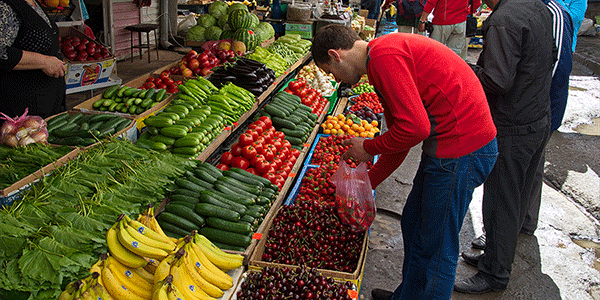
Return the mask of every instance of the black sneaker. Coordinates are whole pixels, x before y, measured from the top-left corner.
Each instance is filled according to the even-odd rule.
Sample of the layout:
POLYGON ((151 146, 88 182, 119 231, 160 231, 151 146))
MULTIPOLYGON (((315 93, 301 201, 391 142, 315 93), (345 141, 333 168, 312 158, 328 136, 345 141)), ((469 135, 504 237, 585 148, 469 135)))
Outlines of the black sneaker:
POLYGON ((476 249, 485 250, 486 242, 486 237, 485 233, 483 234, 472 241, 472 247, 476 249))
POLYGON ((371 290, 372 299, 375 300, 390 300, 393 294, 393 292, 384 290, 382 289, 376 289, 378 288, 371 290))

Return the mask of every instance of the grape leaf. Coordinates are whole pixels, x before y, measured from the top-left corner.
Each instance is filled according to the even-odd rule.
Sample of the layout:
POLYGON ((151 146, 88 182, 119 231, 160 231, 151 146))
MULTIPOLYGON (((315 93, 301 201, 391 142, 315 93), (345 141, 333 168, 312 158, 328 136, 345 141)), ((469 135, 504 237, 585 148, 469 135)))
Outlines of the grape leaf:
POLYGON ((72 227, 85 231, 94 232, 103 232, 111 226, 106 224, 85 216, 83 216, 76 212, 61 212, 56 215, 63 218, 70 223, 72 227))
POLYGON ((20 253, 23 249, 26 241, 27 240, 21 237, 13 237, 4 235, 0 235, 0 257, 7 258, 14 255, 20 253))
POLYGON ((43 283, 47 281, 52 284, 59 285, 61 284, 65 272, 71 272, 76 271, 77 263, 64 256, 61 256, 57 254, 43 251, 38 248, 24 250, 22 256, 18 261, 19 268, 25 278, 35 280, 43 283))

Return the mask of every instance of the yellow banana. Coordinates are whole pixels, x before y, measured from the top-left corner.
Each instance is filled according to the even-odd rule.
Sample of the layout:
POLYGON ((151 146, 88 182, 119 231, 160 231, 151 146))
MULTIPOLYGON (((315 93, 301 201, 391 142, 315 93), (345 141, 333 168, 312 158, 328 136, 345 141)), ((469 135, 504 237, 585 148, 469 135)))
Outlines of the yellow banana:
MULTIPOLYGON (((111 270, 115 273, 119 273, 114 275, 118 278, 126 277, 128 279, 138 287, 142 289, 148 290, 152 289, 153 281, 150 283, 145 279, 139 275, 135 271, 136 269, 126 267, 120 263, 116 260, 110 258, 106 263, 111 265, 115 268, 111 270)), ((130 289, 134 292, 137 293, 136 290, 134 289, 130 289)))
POLYGON ((168 290, 171 285, 169 281, 170 280, 164 280, 160 282, 159 283, 157 288, 154 292, 153 295, 152 300, 168 300, 168 290))
POLYGON ((154 209, 152 206, 150 214, 148 216, 148 227, 153 230, 157 232, 161 235, 167 238, 176 243, 178 239, 170 237, 167 236, 162 229, 154 215, 154 209))
POLYGON ((154 274, 154 283, 155 285, 160 281, 164 280, 169 274, 170 273, 171 265, 174 260, 174 256, 175 255, 171 254, 162 260, 156 269, 155 273, 154 274))
POLYGON ((106 290, 102 284, 99 283, 95 285, 90 288, 93 289, 97 296, 96 300, 114 300, 106 290))
POLYGON ((172 284, 169 290, 168 291, 168 300, 182 300, 186 299, 184 295, 172 284))
POLYGON ((195 269, 195 262, 192 261, 188 252, 184 252, 183 256, 180 258, 181 266, 186 273, 186 274, 192 281, 196 286, 205 292, 210 296, 217 298, 223 296, 223 291, 218 287, 209 282, 198 273, 195 269))
POLYGON ((104 286, 112 298, 119 300, 148 300, 145 298, 141 297, 129 290, 124 287, 118 280, 109 268, 105 267, 102 273, 102 279, 106 286, 104 286))
POLYGON ((207 238, 197 233, 194 237, 195 244, 199 246, 199 247, 208 259, 217 267, 223 270, 229 270, 238 268, 242 266, 243 262, 243 256, 239 255, 230 254, 223 251, 210 242, 207 238))
POLYGON ((125 217, 126 222, 127 220, 128 225, 132 226, 135 230, 151 239, 167 244, 173 249, 175 247, 175 243, 168 237, 160 235, 159 233, 153 230, 141 223, 126 216, 125 217))
POLYGON ((143 279, 151 285, 155 284, 154 283, 154 275, 148 271, 144 268, 138 268, 136 269, 132 269, 132 270, 135 274, 143 279))
POLYGON ((126 269, 122 269, 114 263, 109 263, 104 269, 108 268, 112 274, 123 287, 128 290, 140 297, 148 300, 152 296, 151 292, 152 286, 144 280, 140 278, 136 278, 130 270, 126 269))
MULTIPOLYGON (((175 247, 175 243, 167 243, 151 238, 147 235, 143 234, 135 228, 127 223, 124 218, 124 220, 120 222, 123 224, 118 226, 123 226, 128 233, 136 240, 153 248, 161 249, 168 253, 168 252, 172 251, 175 247)), ((144 229, 147 230, 149 229, 144 229)))
MULTIPOLYGON (((202 263, 195 250, 192 243, 188 243, 185 248, 187 255, 186 259, 188 263, 192 266, 193 270, 199 274, 203 278, 210 283, 216 286, 222 290, 226 290, 232 287, 233 283, 232 279, 229 275, 225 274, 223 276, 222 272, 218 274, 213 273, 202 263)), ((206 257, 203 261, 207 261, 206 257)))
MULTIPOLYGON (((90 273, 92 273, 96 272, 100 274, 101 274, 102 270, 104 267, 105 263, 109 256, 108 257, 108 253, 102 253, 100 256, 99 260, 90 268, 90 273)), ((97 279, 99 284, 103 285, 102 279, 100 275, 97 279)), ((114 258, 113 258, 113 259, 117 260, 114 258)))
POLYGON ((64 291, 60 294, 58 300, 71 300, 73 299, 78 288, 81 283, 78 279, 77 281, 73 281, 67 284, 64 291))
POLYGON ((184 299, 191 300, 200 300, 215 299, 207 294, 201 289, 196 286, 181 267, 181 260, 177 260, 171 267, 171 275, 173 275, 173 284, 180 292, 184 297, 184 299))
POLYGON ((147 265, 147 261, 142 257, 132 252, 123 246, 120 242, 118 238, 118 234, 117 229, 119 223, 115 223, 107 232, 106 237, 108 248, 111 255, 113 257, 123 264, 129 267, 135 268, 142 267, 147 265))
POLYGON ((145 266, 143 268, 150 273, 154 274, 158 265, 159 265, 160 261, 153 259, 146 258, 148 262, 149 263, 145 266))
POLYGON ((221 287, 221 286, 225 287, 227 286, 231 287, 233 284, 233 279, 227 274, 212 263, 206 256, 203 252, 198 245, 193 242, 189 244, 192 251, 196 256, 198 262, 212 274, 215 279, 219 281, 219 284, 217 286, 221 287))
MULTIPOLYGON (((136 239, 126 230, 124 222, 119 222, 117 234, 118 239, 123 246, 132 252, 140 256, 161 260, 169 254, 165 250, 153 247, 150 246, 136 239)), ((143 261, 146 262, 146 260, 143 261)))

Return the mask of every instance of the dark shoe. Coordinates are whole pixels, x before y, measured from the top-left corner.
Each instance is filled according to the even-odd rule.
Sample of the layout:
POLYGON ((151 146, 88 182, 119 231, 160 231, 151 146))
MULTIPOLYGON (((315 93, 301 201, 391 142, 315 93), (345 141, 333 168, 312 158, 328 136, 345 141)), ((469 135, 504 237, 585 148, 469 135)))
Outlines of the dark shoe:
POLYGON ((388 300, 392 298, 393 292, 384 290, 382 289, 376 289, 378 288, 371 290, 372 299, 375 300, 388 300))
POLYGON ((466 263, 472 266, 477 267, 480 259, 483 257, 484 253, 471 253, 463 252, 461 255, 466 263))
POLYGON ((523 228, 520 231, 520 233, 530 236, 533 236, 535 232, 535 230, 530 230, 523 228))
POLYGON ((486 237, 485 233, 483 234, 472 241, 472 247, 476 249, 485 250, 486 242, 486 237))
POLYGON ((494 291, 503 290, 506 288, 505 286, 501 287, 495 287, 490 284, 486 279, 483 274, 478 272, 478 273, 472 276, 463 280, 456 282, 454 286, 454 290, 461 293, 474 294, 480 294, 489 292, 494 291))

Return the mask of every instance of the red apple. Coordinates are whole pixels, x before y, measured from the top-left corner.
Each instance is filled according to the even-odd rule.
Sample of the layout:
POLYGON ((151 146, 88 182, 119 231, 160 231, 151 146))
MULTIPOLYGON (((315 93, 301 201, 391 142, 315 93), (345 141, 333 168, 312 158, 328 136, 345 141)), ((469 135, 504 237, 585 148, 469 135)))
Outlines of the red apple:
POLYGON ((95 54, 96 52, 97 54, 96 49, 97 48, 91 47, 90 47, 86 49, 86 51, 90 56, 95 54))
POLYGON ((103 58, 110 58, 111 54, 110 56, 110 53, 105 53, 107 54, 101 53, 103 58))
POLYGON ((82 40, 78 37, 72 37, 72 41, 80 42, 82 40))
POLYGON ((199 67, 197 67, 193 69, 193 73, 197 75, 200 75, 201 74, 201 70, 203 70, 199 67))
POLYGON ((98 52, 97 52, 92 55, 95 60, 99 60, 102 59, 102 54, 98 52))
POLYGON ((176 74, 179 70, 179 68, 175 66, 174 66, 169 69, 169 70, 171 74, 176 74))
POLYGON ((80 61, 84 61, 87 60, 88 55, 87 52, 79 52, 77 55, 77 56, 76 60, 80 61))
POLYGON ((70 51, 74 51, 74 47, 69 43, 65 44, 63 44, 62 47, 62 51, 65 53, 70 51))
POLYGON ((193 74, 192 70, 186 67, 181 70, 182 75, 185 77, 192 77, 193 75, 193 74))
POLYGON ((170 78, 166 77, 168 78, 163 79, 163 83, 164 83, 168 86, 172 86, 174 85, 174 81, 170 78))
POLYGON ((165 89, 165 91, 168 87, 163 83, 160 84, 156 86, 160 89, 165 89))
POLYGON ((212 73, 211 69, 207 68, 203 68, 200 73, 203 77, 212 73))
POLYGON ((210 59, 207 58, 206 60, 202 60, 201 64, 200 62, 200 67, 203 68, 209 68, 209 70, 212 66, 211 67, 211 63, 210 59))
POLYGON ((197 59, 193 59, 187 62, 189 63, 187 64, 190 69, 195 69, 195 68, 199 67, 200 64, 198 60, 197 59))
POLYGON ((93 56, 88 56, 86 60, 89 61, 94 61, 95 60, 93 56))
POLYGON ((159 85, 163 83, 163 80, 162 79, 157 77, 158 78, 154 78, 153 83, 154 81, 154 84, 158 86, 159 85))
POLYGON ((80 51, 85 51, 87 48, 85 44, 80 44, 74 48, 77 50, 80 51))
POLYGON ((70 60, 75 60, 77 56, 77 53, 74 51, 68 51, 64 53, 65 57, 70 60))
POLYGON ((90 43, 90 41, 86 39, 82 39, 81 38, 80 43, 85 45, 86 44, 90 43))

